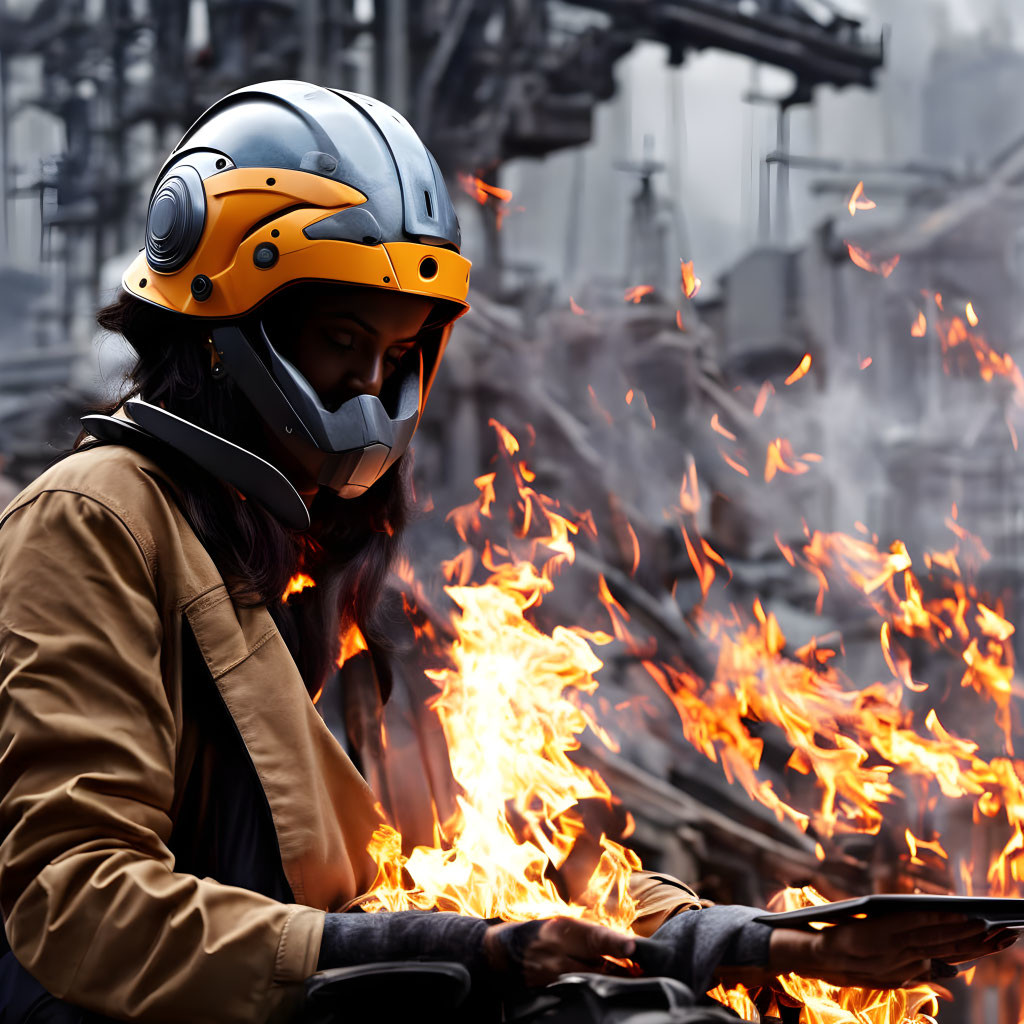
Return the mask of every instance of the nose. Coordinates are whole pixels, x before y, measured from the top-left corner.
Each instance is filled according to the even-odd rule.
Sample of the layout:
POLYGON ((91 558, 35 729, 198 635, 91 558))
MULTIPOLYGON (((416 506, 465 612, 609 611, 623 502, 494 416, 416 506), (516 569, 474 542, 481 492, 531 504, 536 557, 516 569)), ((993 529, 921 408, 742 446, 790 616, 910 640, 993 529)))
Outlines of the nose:
POLYGON ((350 370, 346 375, 342 386, 352 395, 367 394, 375 397, 379 396, 384 380, 384 354, 376 345, 365 350, 353 364, 350 370))

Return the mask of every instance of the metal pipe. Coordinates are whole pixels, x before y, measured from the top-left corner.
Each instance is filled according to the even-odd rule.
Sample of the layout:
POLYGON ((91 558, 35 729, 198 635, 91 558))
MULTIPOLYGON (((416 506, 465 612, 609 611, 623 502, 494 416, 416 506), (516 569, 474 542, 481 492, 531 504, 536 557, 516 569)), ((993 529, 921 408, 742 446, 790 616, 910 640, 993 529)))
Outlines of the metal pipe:
POLYGON ((300 65, 302 80, 309 82, 320 82, 320 27, 321 19, 320 0, 303 0, 300 12, 301 25, 302 53, 300 65))
MULTIPOLYGON (((779 161, 776 173, 776 220, 775 241, 784 247, 788 242, 790 231, 790 166, 787 160, 779 161)), ((777 130, 777 151, 788 155, 790 142, 790 127, 788 109, 785 104, 780 104, 778 113, 777 130)))
POLYGON ((766 156, 765 161, 770 164, 783 164, 796 169, 831 170, 848 173, 865 172, 892 173, 939 177, 952 181, 963 181, 968 177, 951 166, 919 161, 913 161, 902 164, 853 160, 793 154, 777 149, 766 156))
POLYGON ((771 241, 771 166, 767 161, 763 161, 760 166, 759 185, 758 228, 758 242, 763 246, 769 245, 771 241))
POLYGON ((476 4, 476 0, 459 0, 458 6, 433 51, 420 78, 415 116, 415 126, 423 138, 428 138, 432 125, 433 107, 437 89, 476 4))
MULTIPOLYGON (((10 243, 8 210, 10 183, 9 144, 10 139, 9 120, 10 113, 8 103, 9 77, 8 58, 0 47, 0 263, 6 262, 10 249, 10 243)), ((0 23, 7 19, 7 0, 0 0, 0 23)))
POLYGON ((400 111, 406 111, 409 92, 409 64, 410 58, 408 0, 376 0, 375 10, 378 32, 378 55, 377 78, 387 103, 400 111))

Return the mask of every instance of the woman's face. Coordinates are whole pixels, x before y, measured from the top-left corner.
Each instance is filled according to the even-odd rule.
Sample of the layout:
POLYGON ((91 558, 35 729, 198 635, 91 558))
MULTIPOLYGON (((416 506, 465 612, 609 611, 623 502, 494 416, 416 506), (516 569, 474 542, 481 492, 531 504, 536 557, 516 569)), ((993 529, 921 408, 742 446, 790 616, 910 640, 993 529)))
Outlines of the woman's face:
MULTIPOLYGON (((394 371, 402 357, 417 345, 417 336, 435 305, 427 298, 373 288, 341 287, 337 289, 319 288, 282 299, 267 318, 268 334, 275 347, 305 377, 327 410, 336 409, 342 402, 362 394, 378 396, 388 376, 394 371)), ((276 464, 285 472, 308 505, 312 501, 318 484, 268 430, 267 441, 276 464)))
POLYGON ((363 394, 378 396, 386 379, 394 370, 403 356, 415 347, 417 337, 434 305, 426 298, 372 288, 341 288, 337 290, 318 289, 306 303, 289 311, 294 329, 283 316, 272 341, 313 387, 326 409, 332 410, 348 399, 363 394))

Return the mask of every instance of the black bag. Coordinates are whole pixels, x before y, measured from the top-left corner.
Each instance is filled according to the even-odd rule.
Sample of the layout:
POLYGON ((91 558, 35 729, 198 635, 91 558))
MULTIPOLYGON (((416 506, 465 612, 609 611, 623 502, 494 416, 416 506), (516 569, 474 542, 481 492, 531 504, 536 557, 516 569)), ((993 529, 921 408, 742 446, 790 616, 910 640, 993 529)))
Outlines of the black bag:
POLYGON ((420 1020, 443 1020, 457 1022, 467 1019, 463 1014, 471 986, 469 972, 462 964, 448 962, 398 961, 324 970, 312 975, 305 983, 305 1005, 296 1019, 296 1024, 335 1024, 342 1021, 373 1021, 382 1024, 420 1020))
POLYGON ((665 977, 637 978, 622 978, 586 973, 567 974, 528 1001, 513 1009, 506 1008, 506 1020, 513 1024, 639 1024, 736 1024, 741 1019, 729 1009, 716 1005, 698 1004, 693 993, 684 983, 665 977))

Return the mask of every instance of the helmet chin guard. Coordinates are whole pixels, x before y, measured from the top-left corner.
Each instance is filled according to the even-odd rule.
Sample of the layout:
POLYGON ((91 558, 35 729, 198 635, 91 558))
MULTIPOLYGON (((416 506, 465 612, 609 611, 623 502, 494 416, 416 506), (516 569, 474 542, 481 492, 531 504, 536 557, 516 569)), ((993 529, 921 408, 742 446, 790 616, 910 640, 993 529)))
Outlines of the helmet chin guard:
POLYGON ((267 361, 262 360, 244 330, 235 325, 213 329, 211 339, 223 365, 249 400, 262 410, 266 424, 311 478, 346 499, 363 494, 406 452, 418 425, 424 396, 424 356, 421 348, 415 360, 407 359, 387 385, 390 410, 379 397, 362 393, 345 401, 333 410, 327 409, 305 377, 276 350, 261 323, 260 334, 267 361))

